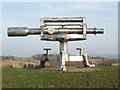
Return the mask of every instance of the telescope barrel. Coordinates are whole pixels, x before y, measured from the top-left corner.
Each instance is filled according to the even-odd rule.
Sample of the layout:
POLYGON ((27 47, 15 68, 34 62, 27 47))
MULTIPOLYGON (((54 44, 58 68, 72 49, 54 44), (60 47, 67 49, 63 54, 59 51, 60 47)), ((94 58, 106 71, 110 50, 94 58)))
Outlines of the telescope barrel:
POLYGON ((104 29, 102 28, 87 28, 87 29, 86 33, 89 34, 96 34, 94 35, 99 34, 104 34, 104 29))
POLYGON ((8 36, 12 36, 10 37, 15 36, 25 36, 32 35, 36 35, 40 34, 40 29, 38 28, 34 28, 20 27, 9 27, 8 30, 8 36))
MULTIPOLYGON (((40 35, 41 33, 41 29, 39 28, 34 28, 20 27, 9 27, 8 30, 8 36, 12 36, 10 37, 15 36, 21 36, 36 35, 40 35)), ((54 28, 53 34, 83 34, 83 28, 54 28)), ((96 34, 94 35, 99 34, 103 34, 103 32, 104 32, 102 28, 87 28, 86 33, 87 34, 96 34)), ((49 34, 49 28, 45 28, 44 33, 45 34, 49 34)))

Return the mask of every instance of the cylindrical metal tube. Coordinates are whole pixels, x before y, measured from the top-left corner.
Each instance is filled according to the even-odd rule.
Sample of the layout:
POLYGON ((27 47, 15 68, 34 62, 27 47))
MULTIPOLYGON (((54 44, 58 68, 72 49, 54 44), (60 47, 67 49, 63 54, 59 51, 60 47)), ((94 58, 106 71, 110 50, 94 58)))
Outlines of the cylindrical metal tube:
POLYGON ((69 18, 71 17, 67 18, 68 17, 64 18, 43 18, 41 19, 45 21, 43 22, 82 22, 84 17, 78 17, 72 18, 74 17, 69 18))
POLYGON ((41 33, 40 30, 40 28, 34 28, 20 27, 9 27, 8 30, 8 36, 22 36, 33 35, 37 35, 41 33))
POLYGON ((9 27, 8 30, 8 36, 27 36, 27 30, 28 32, 27 27, 9 27))
MULTIPOLYGON (((40 35, 41 33, 41 32, 40 28, 34 28, 20 27, 9 27, 8 30, 8 36, 20 36, 35 35, 40 35)), ((54 30, 52 34, 83 34, 83 28, 54 28, 54 30)), ((96 34, 94 35, 99 34, 103 34, 103 29, 101 28, 87 28, 86 33, 87 34, 96 34)), ((46 28, 45 27, 44 34, 49 34, 49 30, 50 29, 46 28)))

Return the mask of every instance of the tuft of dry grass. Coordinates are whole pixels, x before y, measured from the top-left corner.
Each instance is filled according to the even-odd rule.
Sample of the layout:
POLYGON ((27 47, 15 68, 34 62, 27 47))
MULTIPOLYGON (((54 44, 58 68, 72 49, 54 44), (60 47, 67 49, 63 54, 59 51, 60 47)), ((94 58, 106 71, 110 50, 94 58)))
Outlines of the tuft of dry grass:
POLYGON ((12 66, 14 68, 23 68, 23 67, 26 63, 27 65, 30 64, 36 65, 39 64, 39 61, 35 60, 37 61, 31 60, 5 60, 3 61, 2 62, 2 67, 4 68, 12 66))

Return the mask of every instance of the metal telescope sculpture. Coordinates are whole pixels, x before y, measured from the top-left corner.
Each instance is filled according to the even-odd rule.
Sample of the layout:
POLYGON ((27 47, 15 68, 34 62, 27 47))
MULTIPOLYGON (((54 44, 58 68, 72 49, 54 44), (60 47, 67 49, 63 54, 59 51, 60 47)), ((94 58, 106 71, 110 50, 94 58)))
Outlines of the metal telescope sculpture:
POLYGON ((88 28, 87 26, 87 22, 85 17, 66 17, 58 18, 44 17, 46 18, 41 18, 41 21, 40 28, 35 28, 19 27, 8 27, 8 35, 9 37, 16 36, 21 36, 36 35, 40 35, 41 39, 41 40, 52 41, 59 41, 60 43, 60 52, 59 57, 60 57, 59 59, 61 63, 61 68, 59 68, 63 71, 67 71, 66 70, 65 62, 70 61, 85 61, 87 66, 91 66, 89 67, 95 66, 90 64, 89 63, 87 58, 87 54, 82 55, 78 56, 69 56, 68 52, 67 43, 69 41, 87 40, 86 39, 87 34, 95 34, 93 35, 99 34, 103 34, 103 28, 88 28))

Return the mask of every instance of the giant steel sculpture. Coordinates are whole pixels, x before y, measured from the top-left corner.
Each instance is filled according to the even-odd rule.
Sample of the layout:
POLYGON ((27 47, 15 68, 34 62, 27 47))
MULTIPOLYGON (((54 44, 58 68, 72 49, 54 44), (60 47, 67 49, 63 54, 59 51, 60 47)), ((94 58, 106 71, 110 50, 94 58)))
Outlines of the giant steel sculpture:
POLYGON ((64 71, 66 70, 65 62, 70 61, 75 61, 75 59, 77 60, 78 61, 86 61, 86 65, 91 67, 92 65, 89 64, 88 61, 86 53, 85 55, 80 55, 80 56, 76 58, 75 56, 69 56, 68 53, 67 42, 70 41, 86 40, 87 33, 88 34, 103 34, 103 28, 88 28, 87 26, 87 22, 85 17, 68 17, 56 18, 44 17, 46 18, 41 18, 41 21, 40 28, 35 28, 19 27, 8 27, 8 36, 20 36, 35 35, 39 35, 41 36, 41 40, 52 41, 59 41, 60 43, 60 58, 59 58, 61 62, 61 70, 64 71))

